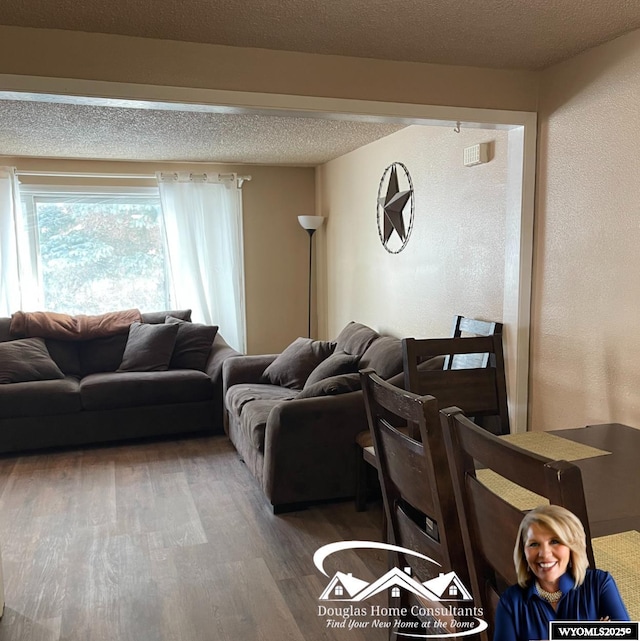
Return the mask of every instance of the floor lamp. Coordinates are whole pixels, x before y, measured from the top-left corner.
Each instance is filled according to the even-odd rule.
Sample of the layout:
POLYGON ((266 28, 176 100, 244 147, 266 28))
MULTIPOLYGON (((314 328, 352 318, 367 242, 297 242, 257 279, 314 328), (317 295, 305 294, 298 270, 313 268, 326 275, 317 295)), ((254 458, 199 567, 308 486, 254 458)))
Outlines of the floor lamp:
POLYGON ((311 313, 312 291, 312 241, 313 235, 318 228, 324 223, 324 216, 302 216, 298 216, 298 220, 301 226, 306 230, 309 235, 309 272, 308 295, 308 337, 311 338, 311 313))

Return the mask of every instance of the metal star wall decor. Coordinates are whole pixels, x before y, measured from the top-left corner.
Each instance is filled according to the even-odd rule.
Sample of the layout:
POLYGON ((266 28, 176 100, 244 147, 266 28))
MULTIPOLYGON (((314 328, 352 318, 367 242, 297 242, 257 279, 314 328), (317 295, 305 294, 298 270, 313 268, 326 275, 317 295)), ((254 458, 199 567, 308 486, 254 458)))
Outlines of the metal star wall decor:
POLYGON ((411 177, 405 165, 399 162, 395 162, 385 169, 379 184, 377 204, 377 222, 380 239, 383 246, 389 253, 397 254, 404 249, 408 241, 412 230, 414 217, 414 192, 411 177))

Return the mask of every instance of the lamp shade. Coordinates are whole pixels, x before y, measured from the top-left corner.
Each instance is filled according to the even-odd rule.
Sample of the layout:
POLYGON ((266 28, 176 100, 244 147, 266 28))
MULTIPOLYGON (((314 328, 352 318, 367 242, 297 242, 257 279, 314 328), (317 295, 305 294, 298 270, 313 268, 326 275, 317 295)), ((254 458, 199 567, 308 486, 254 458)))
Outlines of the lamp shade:
POLYGON ((309 230, 315 230, 322 226, 325 217, 321 216, 302 215, 297 217, 300 224, 304 229, 309 230))

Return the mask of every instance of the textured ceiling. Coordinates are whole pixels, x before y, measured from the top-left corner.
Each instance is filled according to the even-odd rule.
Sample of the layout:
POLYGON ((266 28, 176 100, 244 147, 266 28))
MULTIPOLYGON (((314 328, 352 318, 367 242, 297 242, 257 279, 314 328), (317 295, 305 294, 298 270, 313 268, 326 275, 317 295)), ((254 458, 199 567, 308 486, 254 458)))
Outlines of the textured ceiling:
MULTIPOLYGON (((640 27, 640 0, 402 0, 213 0, 21 0, 17 2, 0 2, 0 25, 84 31, 237 46, 397 60, 518 69, 538 70, 640 27)), ((398 125, 299 118, 132 109, 86 104, 39 103, 0 97, 0 148, 4 155, 118 159, 178 160, 316 165, 400 129, 398 125)))
POLYGON ((539 69, 639 27, 640 15, 638 0, 405 0, 401 2, 389 0, 134 0, 21 0, 0 2, 0 24, 20 26, 75 30, 238 46, 386 59, 503 68, 539 69))
POLYGON ((0 100, 0 146, 4 155, 61 158, 128 160, 187 161, 261 164, 316 165, 321 164, 401 129, 401 125, 309 118, 207 113, 192 111, 129 108, 10 100, 0 100))

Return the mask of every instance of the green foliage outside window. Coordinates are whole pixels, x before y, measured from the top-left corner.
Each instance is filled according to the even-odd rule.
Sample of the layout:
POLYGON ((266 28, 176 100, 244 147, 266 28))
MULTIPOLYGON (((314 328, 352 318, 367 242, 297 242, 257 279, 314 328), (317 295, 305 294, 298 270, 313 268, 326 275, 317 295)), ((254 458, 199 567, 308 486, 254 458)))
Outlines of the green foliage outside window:
POLYGON ((39 247, 40 271, 46 309, 71 314, 98 314, 108 311, 134 307, 148 311, 168 308, 168 290, 159 201, 110 198, 101 199, 83 198, 68 199, 34 198, 35 218, 39 247))

